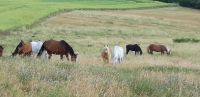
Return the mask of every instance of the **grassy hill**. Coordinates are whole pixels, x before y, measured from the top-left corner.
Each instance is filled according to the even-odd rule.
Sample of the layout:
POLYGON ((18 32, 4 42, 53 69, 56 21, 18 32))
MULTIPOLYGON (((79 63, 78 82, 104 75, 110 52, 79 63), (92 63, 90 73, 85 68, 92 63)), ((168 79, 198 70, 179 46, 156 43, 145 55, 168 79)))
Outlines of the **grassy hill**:
POLYGON ((199 31, 200 21, 200 14, 198 10, 176 7, 172 7, 170 8, 149 9, 143 10, 76 10, 60 14, 49 18, 29 29, 23 28, 7 33, 0 33, 0 44, 4 44, 5 50, 4 57, 0 58, 0 96, 5 97, 103 97, 184 97, 200 97, 200 61, 199 59, 200 55, 199 50, 200 44, 187 42, 177 43, 172 40, 177 39, 185 38, 194 39, 199 39, 200 35, 199 31), (54 54, 51 60, 46 60, 35 58, 10 57, 11 53, 20 40, 28 41, 33 40, 49 40, 47 39, 65 40, 73 47, 75 51, 79 52, 77 63, 75 64, 68 62, 65 57, 62 61, 54 54), (125 45, 131 43, 139 43, 144 53, 142 56, 136 56, 132 52, 124 58, 123 64, 118 65, 108 64, 104 64, 100 57, 100 53, 104 44, 108 44, 111 48, 117 44, 125 48, 125 45), (151 43, 161 43, 169 46, 172 50, 172 55, 169 56, 165 55, 161 56, 159 52, 154 55, 150 55, 146 52, 146 48, 151 43))
POLYGON ((11 30, 20 27, 24 26, 31 25, 50 15, 52 15, 56 12, 63 11, 65 8, 65 10, 84 9, 126 9, 145 8, 158 7, 169 6, 173 6, 174 4, 161 3, 161 2, 149 0, 0 0, 0 30, 4 31, 7 30, 11 30))

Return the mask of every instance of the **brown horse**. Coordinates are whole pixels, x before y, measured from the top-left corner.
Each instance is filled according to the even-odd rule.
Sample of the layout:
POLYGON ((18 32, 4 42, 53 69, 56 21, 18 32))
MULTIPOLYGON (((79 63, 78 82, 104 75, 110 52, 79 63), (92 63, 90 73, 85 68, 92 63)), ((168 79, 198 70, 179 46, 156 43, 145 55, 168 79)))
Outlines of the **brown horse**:
POLYGON ((147 51, 149 54, 153 54, 153 51, 157 52, 161 52, 161 55, 165 54, 165 51, 169 56, 171 53, 171 52, 169 48, 164 45, 158 44, 150 44, 147 49, 147 51))
POLYGON ((73 49, 68 43, 63 40, 59 41, 53 40, 47 40, 49 41, 45 41, 42 46, 37 56, 41 56, 41 55, 45 49, 49 55, 49 59, 51 58, 52 54, 60 55, 60 58, 63 59, 63 56, 64 54, 69 62, 69 60, 68 54, 70 54, 72 63, 73 62, 76 62, 77 54, 75 54, 73 49))
POLYGON ((16 56, 17 54, 25 56, 30 56, 32 52, 32 47, 30 42, 25 43, 22 39, 21 41, 17 46, 15 50, 12 54, 12 56, 16 56))
POLYGON ((101 53, 101 56, 104 62, 105 63, 109 63, 110 55, 110 51, 108 46, 106 45, 105 45, 101 53))
POLYGON ((3 48, 4 50, 3 46, 0 45, 0 57, 3 56, 3 48))

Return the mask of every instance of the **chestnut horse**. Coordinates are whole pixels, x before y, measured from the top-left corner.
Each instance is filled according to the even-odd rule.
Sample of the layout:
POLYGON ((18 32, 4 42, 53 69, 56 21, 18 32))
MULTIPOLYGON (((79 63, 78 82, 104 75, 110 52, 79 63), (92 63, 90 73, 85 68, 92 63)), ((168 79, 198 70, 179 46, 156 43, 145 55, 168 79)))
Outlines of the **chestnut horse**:
POLYGON ((22 39, 21 41, 17 46, 15 50, 12 54, 12 56, 16 56, 17 54, 25 56, 30 56, 32 52, 32 46, 30 42, 25 43, 22 39))
POLYGON ((63 59, 63 56, 64 54, 69 62, 69 60, 68 54, 70 54, 72 63, 73 62, 76 62, 77 54, 75 54, 73 49, 68 43, 63 40, 59 41, 53 40, 47 40, 49 41, 45 41, 42 46, 37 56, 41 56, 41 55, 45 49, 49 55, 49 59, 51 58, 52 54, 60 55, 60 58, 63 59))
POLYGON ((3 48, 4 50, 3 46, 0 45, 0 57, 3 56, 3 48))
POLYGON ((109 60, 111 56, 110 54, 110 50, 108 46, 109 45, 104 45, 104 47, 101 53, 101 56, 104 62, 105 63, 109 63, 109 60))
POLYGON ((165 54, 165 51, 169 56, 171 53, 171 52, 169 48, 164 45, 158 44, 150 44, 147 49, 147 51, 149 54, 153 54, 153 51, 157 52, 161 52, 161 55, 165 54))

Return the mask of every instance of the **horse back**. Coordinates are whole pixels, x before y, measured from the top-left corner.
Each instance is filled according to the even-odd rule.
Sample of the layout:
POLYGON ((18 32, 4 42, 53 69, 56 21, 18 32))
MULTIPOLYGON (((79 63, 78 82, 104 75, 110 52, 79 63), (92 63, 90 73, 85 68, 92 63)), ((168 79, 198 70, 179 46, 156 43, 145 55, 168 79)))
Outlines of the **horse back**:
POLYGON ((148 48, 152 51, 160 52, 167 51, 167 50, 166 46, 162 45, 152 44, 151 45, 150 44, 148 48))
POLYGON ((131 45, 133 44, 128 44, 127 46, 126 44, 126 49, 129 50, 137 51, 141 51, 141 49, 139 45, 137 44, 135 44, 131 45))
POLYGON ((113 57, 118 57, 119 58, 124 56, 124 52, 122 47, 116 46, 113 48, 113 57))
POLYGON ((164 45, 160 45, 162 50, 163 51, 167 51, 167 47, 164 45))
POLYGON ((43 47, 46 49, 48 53, 57 54, 65 54, 66 52, 65 47, 64 49, 63 43, 59 42, 61 41, 51 40, 47 40, 49 41, 46 41, 43 43, 43 47))
POLYGON ((28 42, 24 44, 22 48, 22 52, 25 53, 31 53, 32 51, 32 46, 30 42, 28 42))

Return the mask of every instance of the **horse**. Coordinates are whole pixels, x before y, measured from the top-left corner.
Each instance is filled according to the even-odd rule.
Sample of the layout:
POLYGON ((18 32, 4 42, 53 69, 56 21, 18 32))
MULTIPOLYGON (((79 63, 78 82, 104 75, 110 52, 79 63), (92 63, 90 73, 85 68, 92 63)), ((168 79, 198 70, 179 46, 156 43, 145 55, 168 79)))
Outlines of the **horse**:
POLYGON ((129 51, 135 51, 135 55, 139 54, 142 55, 142 51, 139 45, 140 44, 130 44, 126 45, 126 53, 127 55, 129 51))
POLYGON ((4 50, 3 46, 0 45, 0 57, 4 56, 3 55, 3 48, 4 50))
POLYGON ((123 61, 124 51, 122 47, 118 46, 114 46, 113 51, 112 49, 112 54, 113 64, 119 64, 123 61))
POLYGON ((109 63, 110 55, 110 50, 108 46, 109 45, 104 45, 104 47, 101 53, 101 56, 104 62, 105 63, 109 63))
POLYGON ((16 56, 17 54, 25 56, 30 56, 32 52, 32 47, 30 42, 25 43, 22 39, 21 41, 17 46, 15 50, 12 54, 12 56, 16 56))
POLYGON ((149 54, 153 54, 153 51, 157 52, 161 52, 161 55, 165 54, 166 51, 167 55, 170 55, 171 53, 171 51, 167 46, 159 44, 151 44, 147 47, 147 51, 149 54))
POLYGON ((77 54, 75 54, 73 49, 68 43, 63 40, 59 41, 54 40, 50 39, 52 40, 48 40, 44 42, 37 56, 38 56, 39 58, 45 49, 49 55, 49 57, 47 58, 51 59, 52 54, 60 55, 60 58, 63 59, 63 56, 64 54, 69 62, 69 60, 68 54, 70 54, 72 63, 73 62, 76 62, 77 54))
MULTIPOLYGON (((32 50, 32 55, 35 56, 38 54, 43 44, 43 42, 41 41, 33 41, 31 42, 32 50)), ((46 50, 45 50, 42 55, 43 58, 48 58, 48 54, 46 50)))

